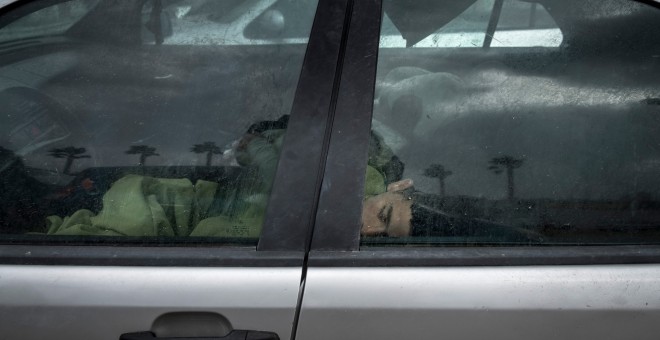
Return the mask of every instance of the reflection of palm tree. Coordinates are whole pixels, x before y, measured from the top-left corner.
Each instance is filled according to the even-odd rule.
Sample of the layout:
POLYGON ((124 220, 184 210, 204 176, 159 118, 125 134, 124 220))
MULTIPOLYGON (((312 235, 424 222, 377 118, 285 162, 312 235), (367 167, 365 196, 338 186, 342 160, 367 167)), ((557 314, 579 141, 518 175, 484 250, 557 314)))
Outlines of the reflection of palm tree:
POLYGON ((70 169, 75 159, 86 158, 91 158, 91 155, 83 155, 86 151, 84 147, 78 148, 72 146, 68 146, 63 148, 56 148, 49 150, 50 156, 57 158, 66 158, 66 162, 63 171, 64 174, 70 174, 70 169))
POLYGON ((503 169, 506 169, 507 173, 507 179, 508 199, 512 200, 514 196, 514 185, 513 170, 522 166, 525 159, 516 159, 511 156, 505 155, 506 156, 492 158, 489 162, 490 166, 487 168, 497 174, 503 173, 503 169))
POLYGON ((431 164, 424 172, 424 176, 434 178, 438 178, 440 183, 440 193, 443 198, 445 195, 445 181, 444 183, 445 178, 453 174, 453 172, 445 170, 444 166, 437 164, 431 164))
POLYGON ((191 148, 191 152, 200 154, 202 153, 206 153, 206 166, 211 166, 213 154, 220 154, 222 150, 213 142, 205 142, 202 144, 196 144, 191 148))
POLYGON ((151 156, 158 156, 159 154, 155 152, 157 148, 144 145, 136 145, 131 147, 129 150, 125 151, 126 154, 139 154, 140 156, 139 165, 143 167, 145 163, 147 158, 151 156))

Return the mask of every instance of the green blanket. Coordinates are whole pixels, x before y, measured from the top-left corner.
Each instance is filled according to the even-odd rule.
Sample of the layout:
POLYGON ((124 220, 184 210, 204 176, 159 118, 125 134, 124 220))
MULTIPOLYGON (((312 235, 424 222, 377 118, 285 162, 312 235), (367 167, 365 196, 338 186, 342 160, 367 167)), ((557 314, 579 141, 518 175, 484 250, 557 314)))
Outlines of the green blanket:
MULTIPOLYGON (((87 209, 79 210, 67 217, 49 216, 47 234, 54 235, 144 236, 154 236, 259 237, 267 202, 284 136, 284 130, 269 130, 251 141, 238 156, 245 166, 244 176, 234 182, 221 187, 216 183, 200 180, 193 184, 189 179, 168 179, 129 175, 117 180, 103 197, 103 208, 97 215, 87 209)), ((391 159, 391 151, 384 144, 376 148, 370 148, 370 157, 366 177, 365 196, 372 196, 385 191, 384 177, 376 168, 381 163, 391 159)))
POLYGON ((194 185, 187 179, 167 179, 128 175, 115 182, 103 198, 103 209, 96 215, 87 209, 79 210, 69 217, 48 216, 49 229, 47 233, 53 235, 89 235, 112 236, 214 236, 237 237, 258 237, 265 205, 264 197, 253 197, 254 203, 239 216, 208 216, 218 184, 200 180, 194 185))
MULTIPOLYGON (((168 179, 147 177, 136 175, 127 175, 114 183, 103 198, 103 209, 97 214, 85 209, 79 210, 67 217, 48 216, 48 235, 87 235, 110 236, 179 236, 234 237, 259 237, 268 195, 256 193, 242 199, 244 208, 231 215, 217 215, 221 212, 214 208, 216 200, 227 200, 231 198, 215 195, 219 188, 217 183, 199 180, 193 185, 189 179, 168 179)), ((368 167, 366 195, 372 195, 384 191, 382 175, 372 167, 368 167)))

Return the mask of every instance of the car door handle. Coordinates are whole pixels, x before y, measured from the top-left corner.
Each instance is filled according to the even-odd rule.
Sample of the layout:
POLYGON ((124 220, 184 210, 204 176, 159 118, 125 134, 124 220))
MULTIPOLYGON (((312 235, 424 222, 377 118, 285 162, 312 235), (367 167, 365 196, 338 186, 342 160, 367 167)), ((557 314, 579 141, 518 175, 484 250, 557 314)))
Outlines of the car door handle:
POLYGON ((256 331, 234 330, 225 336, 221 337, 158 337, 152 332, 147 331, 143 332, 125 333, 120 336, 120 340, 146 340, 150 339, 169 340, 279 340, 279 336, 277 334, 270 332, 256 331))

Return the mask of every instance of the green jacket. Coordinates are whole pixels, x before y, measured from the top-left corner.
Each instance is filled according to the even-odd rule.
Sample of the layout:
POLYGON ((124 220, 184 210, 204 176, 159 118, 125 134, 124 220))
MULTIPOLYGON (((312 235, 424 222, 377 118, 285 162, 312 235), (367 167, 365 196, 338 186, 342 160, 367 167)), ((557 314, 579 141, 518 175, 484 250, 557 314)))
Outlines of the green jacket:
POLYGON ((188 179, 168 179, 147 177, 136 175, 128 175, 115 182, 103 197, 103 209, 97 214, 85 209, 77 211, 69 217, 50 216, 47 218, 49 225, 47 234, 68 235, 144 236, 188 236, 192 230, 192 226, 197 225, 211 204, 217 187, 217 183, 199 180, 194 186, 188 179))

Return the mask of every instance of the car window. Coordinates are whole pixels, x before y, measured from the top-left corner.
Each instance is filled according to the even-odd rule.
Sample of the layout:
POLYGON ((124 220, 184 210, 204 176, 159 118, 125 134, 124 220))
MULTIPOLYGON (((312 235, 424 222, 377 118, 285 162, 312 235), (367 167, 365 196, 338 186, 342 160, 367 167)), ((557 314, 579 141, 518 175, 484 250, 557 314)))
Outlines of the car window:
POLYGON ((262 0, 242 1, 224 0, 220 1, 198 0, 185 0, 159 3, 151 1, 147 2, 143 8, 142 19, 142 43, 152 44, 161 39, 159 43, 167 45, 251 45, 274 44, 298 44, 307 42, 310 26, 308 21, 299 19, 313 17, 317 5, 317 0, 262 0), (157 19, 161 24, 154 26, 157 19), (160 26, 160 31, 153 29, 160 26), (192 30, 195 34, 191 35, 192 30))
POLYGON ((492 9, 493 2, 465 1, 450 5, 385 2, 376 82, 372 129, 380 141, 369 146, 380 151, 381 163, 369 163, 361 229, 363 245, 384 244, 629 244, 660 242, 660 143, 659 134, 660 94, 658 37, 660 9, 634 1, 605 1, 597 6, 569 1, 555 1, 550 8, 528 1, 500 0, 499 17, 473 15, 464 20, 462 16, 492 9), (464 49, 439 46, 435 48, 393 47, 382 37, 391 33, 392 22, 403 30, 403 35, 423 43, 429 37, 417 33, 452 31, 460 36, 484 30, 494 20, 498 29, 489 48, 464 49), (557 48, 545 48, 529 43, 538 40, 515 32, 557 30, 557 48), (474 26, 455 26, 460 21, 474 26), (455 13, 455 18, 447 18, 445 13, 455 13), (497 49, 495 44, 515 49, 497 49), (523 44, 512 41, 521 37, 523 44))
POLYGON ((11 14, 5 16, 6 23, 0 32, 0 41, 5 41, 32 38, 47 35, 55 35, 63 33, 74 24, 94 7, 99 0, 94 1, 74 1, 64 2, 37 10, 27 16, 21 17, 15 20, 6 20, 11 18, 11 14))
MULTIPOLYGON (((257 16, 277 3, 272 1, 224 2, 197 0, 169 1, 118 1, 72 0, 34 11, 22 6, 17 9, 23 16, 0 29, 0 125, 0 239, 102 239, 112 236, 118 242, 141 240, 164 242, 188 239, 257 244, 284 137, 314 15, 314 3, 307 1, 307 9, 290 16, 285 12, 293 6, 277 7, 302 37, 295 43, 287 41, 229 46, 207 37, 216 33, 204 23, 197 26, 197 18, 219 24, 229 33, 235 25, 245 29, 245 10, 257 16), (19 24, 32 29, 33 23, 43 23, 35 32, 41 39, 15 43, 24 36, 14 34, 19 24), (169 37, 180 37, 176 44, 167 44, 169 37)), ((10 18, 15 12, 6 12, 0 20, 10 18)))
MULTIPOLYGON (((419 48, 440 47, 461 47, 465 48, 498 47, 523 47, 527 46, 556 47, 560 45, 562 40, 562 34, 558 27, 543 5, 535 3, 516 1, 477 0, 446 23, 441 23, 435 27, 421 24, 416 27, 410 24, 409 18, 398 19, 398 24, 404 30, 405 35, 397 28, 397 24, 390 19, 387 10, 391 8, 393 13, 399 17, 401 12, 398 3, 393 1, 385 2, 386 9, 383 15, 380 43, 380 48, 413 47, 419 48), (488 29, 492 23, 492 32, 488 29)), ((423 13, 410 12, 407 16, 421 17, 423 13)), ((457 9, 463 10, 461 6, 457 9)))

